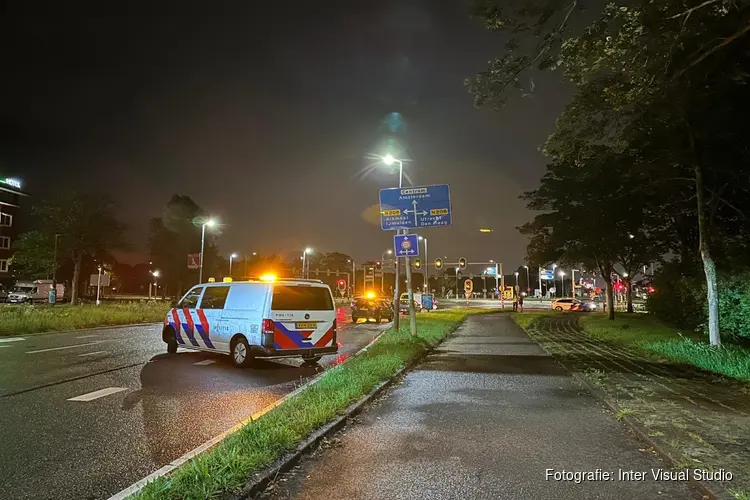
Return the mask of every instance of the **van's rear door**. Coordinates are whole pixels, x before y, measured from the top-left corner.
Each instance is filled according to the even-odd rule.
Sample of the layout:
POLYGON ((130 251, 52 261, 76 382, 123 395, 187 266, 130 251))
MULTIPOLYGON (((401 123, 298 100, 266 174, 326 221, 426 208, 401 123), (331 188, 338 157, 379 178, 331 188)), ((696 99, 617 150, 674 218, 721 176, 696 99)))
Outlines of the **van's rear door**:
POLYGON ((316 348, 327 347, 334 345, 335 339, 335 308, 330 288, 324 285, 303 283, 294 283, 286 284, 276 283, 273 288, 271 312, 274 323, 274 346, 276 350, 316 348))

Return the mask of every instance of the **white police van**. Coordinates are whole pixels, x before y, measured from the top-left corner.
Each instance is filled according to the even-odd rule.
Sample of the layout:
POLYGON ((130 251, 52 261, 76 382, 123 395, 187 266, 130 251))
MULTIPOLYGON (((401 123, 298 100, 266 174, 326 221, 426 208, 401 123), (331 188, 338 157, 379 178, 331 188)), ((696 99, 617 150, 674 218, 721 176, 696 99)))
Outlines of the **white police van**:
POLYGON ((164 321, 162 336, 169 353, 175 353, 178 347, 229 354, 237 367, 249 366, 256 357, 302 357, 306 364, 316 364, 324 354, 336 354, 338 349, 336 315, 333 297, 329 286, 318 280, 288 279, 268 279, 264 280, 196 285, 187 292, 168 313, 164 321))

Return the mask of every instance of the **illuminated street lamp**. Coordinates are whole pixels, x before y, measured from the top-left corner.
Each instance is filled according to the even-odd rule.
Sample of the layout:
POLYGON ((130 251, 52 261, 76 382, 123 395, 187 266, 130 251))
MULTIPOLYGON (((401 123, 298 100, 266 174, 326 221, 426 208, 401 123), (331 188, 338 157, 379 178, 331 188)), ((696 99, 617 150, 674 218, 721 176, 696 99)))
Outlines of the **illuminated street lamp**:
MULTIPOLYGON (((394 311, 393 327, 397 332, 399 328, 399 316, 400 312, 399 299, 399 282, 400 280, 399 259, 395 258, 395 265, 394 301, 393 305, 394 311)), ((396 162, 399 164, 399 189, 402 189, 403 179, 403 161, 395 158, 390 154, 380 157, 384 164, 389 166, 396 162)), ((410 330, 412 335, 416 335, 416 317, 414 313, 414 308, 410 305, 409 309, 410 323, 410 330)), ((407 285, 410 285, 411 269, 408 262, 410 258, 406 257, 407 273, 407 285)), ((397 230, 397 234, 401 234, 401 230, 397 230)))
POLYGON ((517 272, 514 272, 515 280, 515 284, 517 288, 518 286, 518 280, 519 272, 515 271, 517 272))
POLYGON ((232 267, 233 259, 237 258, 238 256, 238 254, 236 253, 232 253, 229 257, 229 276, 232 277, 232 267))
POLYGON ((529 266, 527 265, 523 265, 523 266, 526 270, 527 280, 526 285, 527 283, 527 292, 530 292, 530 283, 529 270, 529 266))
POLYGON ((204 260, 205 234, 206 227, 213 227, 216 225, 216 221, 214 219, 210 219, 202 224, 201 249, 200 253, 199 276, 199 283, 202 283, 204 260))
POLYGON ((303 262, 303 278, 307 279, 309 274, 306 269, 306 264, 307 266, 308 262, 306 258, 306 255, 313 252, 313 249, 309 248, 304 249, 303 252, 302 258, 303 262))
POLYGON ((559 271, 559 275, 561 278, 561 292, 560 296, 563 297, 564 297, 564 280, 565 272, 561 270, 559 271))
POLYGON ((402 188, 403 174, 403 161, 395 158, 390 154, 388 154, 381 158, 384 164, 390 166, 394 164, 394 163, 398 163, 399 167, 399 188, 402 188))
POLYGON ((424 241, 424 260, 425 264, 424 271, 424 280, 425 292, 430 295, 429 279, 428 248, 427 243, 427 238, 419 235, 418 239, 424 241))

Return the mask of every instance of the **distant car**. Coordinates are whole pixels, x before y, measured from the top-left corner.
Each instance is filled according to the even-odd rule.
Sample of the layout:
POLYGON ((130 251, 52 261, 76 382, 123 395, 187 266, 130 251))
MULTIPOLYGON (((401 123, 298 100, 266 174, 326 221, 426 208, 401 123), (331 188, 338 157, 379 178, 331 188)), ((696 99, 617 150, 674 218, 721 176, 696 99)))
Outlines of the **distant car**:
POLYGON ((367 321, 371 319, 378 323, 385 319, 392 322, 394 315, 393 309, 389 300, 381 298, 358 297, 354 299, 351 304, 352 314, 352 320, 355 324, 361 317, 367 321))
POLYGON ((596 310, 596 305, 594 302, 586 301, 570 298, 561 298, 553 301, 551 307, 553 310, 560 311, 569 311, 588 312, 596 310))

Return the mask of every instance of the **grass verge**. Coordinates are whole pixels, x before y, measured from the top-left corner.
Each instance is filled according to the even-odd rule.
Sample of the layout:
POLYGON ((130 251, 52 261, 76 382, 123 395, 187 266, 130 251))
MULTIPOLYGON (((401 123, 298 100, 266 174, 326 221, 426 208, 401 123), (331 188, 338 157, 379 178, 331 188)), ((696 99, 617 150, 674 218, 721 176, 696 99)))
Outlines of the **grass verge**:
POLYGON ((193 499, 208 499, 242 488, 253 473, 263 469, 285 454, 294 450, 302 440, 314 431, 344 412, 347 407, 374 389, 379 383, 392 377, 398 370, 441 341, 457 327, 474 310, 466 309, 451 309, 418 315, 418 336, 412 337, 409 333, 408 320, 402 322, 400 331, 390 330, 365 353, 325 372, 319 382, 286 401, 256 421, 249 424, 229 436, 213 449, 191 460, 170 475, 156 479, 131 498, 140 500, 193 499))
POLYGON ((0 306, 0 336, 8 336, 55 331, 61 331, 106 326, 140 323, 149 323, 163 321, 169 304, 142 301, 138 302, 111 304, 70 306, 62 305, 51 307, 47 306, 9 305, 0 306))
POLYGON ((515 313, 511 313, 511 316, 514 321, 525 330, 535 321, 541 318, 557 314, 561 314, 554 311, 541 311, 543 312, 535 311, 531 312, 515 313))
POLYGON ((580 317, 579 323, 585 332, 593 337, 619 344, 652 356, 690 365, 718 374, 750 382, 750 350, 734 345, 726 344, 720 349, 713 348, 694 333, 684 334, 677 329, 665 325, 649 315, 618 315, 614 321, 609 321, 605 315, 592 314, 580 317))

